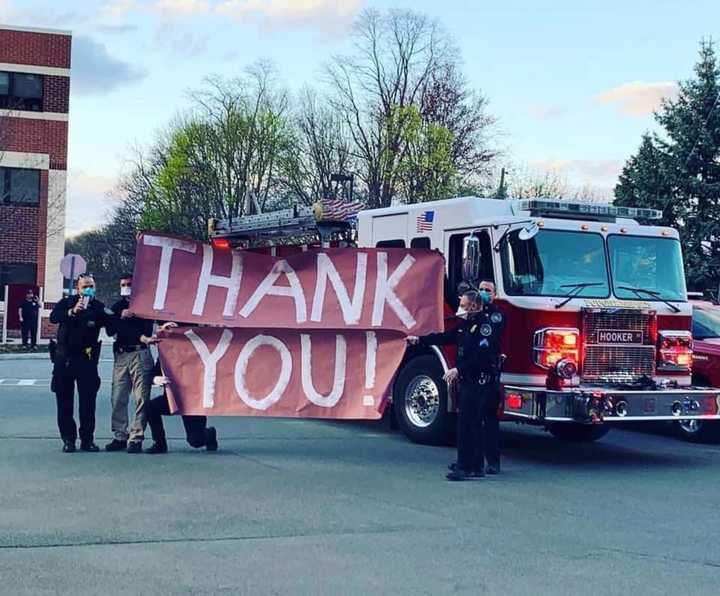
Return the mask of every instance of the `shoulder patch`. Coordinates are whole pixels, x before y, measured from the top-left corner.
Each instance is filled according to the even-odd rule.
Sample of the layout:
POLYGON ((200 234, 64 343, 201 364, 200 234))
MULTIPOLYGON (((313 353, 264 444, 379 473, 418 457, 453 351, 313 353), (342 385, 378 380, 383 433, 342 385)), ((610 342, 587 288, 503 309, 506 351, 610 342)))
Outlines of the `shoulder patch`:
POLYGON ((486 323, 481 325, 480 329, 480 333, 485 337, 491 336, 492 332, 492 328, 488 323, 487 325, 486 323))
POLYGON ((491 322, 495 323, 499 323, 502 321, 503 317, 501 313, 499 312, 493 312, 490 317, 491 322))

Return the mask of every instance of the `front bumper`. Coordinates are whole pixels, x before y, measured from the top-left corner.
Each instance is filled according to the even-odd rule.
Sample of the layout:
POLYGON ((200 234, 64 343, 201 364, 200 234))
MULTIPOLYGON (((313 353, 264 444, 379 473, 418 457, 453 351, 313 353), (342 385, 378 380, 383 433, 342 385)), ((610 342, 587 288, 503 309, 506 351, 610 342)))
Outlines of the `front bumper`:
POLYGON ((505 385, 503 389, 504 416, 509 419, 522 419, 528 421, 560 423, 581 423, 586 424, 610 422, 653 421, 674 420, 720 420, 720 390, 703 389, 617 390, 610 388, 586 387, 575 387, 560 391, 556 391, 535 387, 505 385))

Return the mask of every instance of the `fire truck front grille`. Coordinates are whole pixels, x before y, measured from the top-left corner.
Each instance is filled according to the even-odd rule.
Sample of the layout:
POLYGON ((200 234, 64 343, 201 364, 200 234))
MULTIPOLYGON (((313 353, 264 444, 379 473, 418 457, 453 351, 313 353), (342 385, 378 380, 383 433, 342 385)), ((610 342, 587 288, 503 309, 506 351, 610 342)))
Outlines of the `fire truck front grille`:
POLYGON ((627 309, 586 309, 583 313, 584 354, 582 368, 582 380, 614 383, 633 382, 644 376, 654 376, 656 364, 656 319, 654 311, 627 309))

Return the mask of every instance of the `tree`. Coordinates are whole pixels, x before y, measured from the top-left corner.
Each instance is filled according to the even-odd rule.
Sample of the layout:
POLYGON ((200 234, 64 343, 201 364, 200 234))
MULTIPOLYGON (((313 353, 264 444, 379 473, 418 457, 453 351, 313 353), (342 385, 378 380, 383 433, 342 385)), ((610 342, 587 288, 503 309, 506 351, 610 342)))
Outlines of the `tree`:
POLYGON ((451 197, 457 185, 457 172, 452 160, 453 135, 449 130, 442 126, 423 119, 418 108, 412 105, 404 108, 395 108, 386 122, 387 135, 401 139, 405 148, 399 159, 387 157, 396 164, 397 171, 392 174, 396 180, 397 198, 406 203, 414 203, 451 197))
POLYGON ((720 235, 720 72, 713 42, 702 42, 700 48, 699 59, 695 67, 695 77, 679 84, 678 98, 665 100, 654 118, 664 131, 652 140, 644 139, 638 154, 630 158, 623 172, 624 176, 616 189, 617 200, 622 205, 634 199, 636 206, 661 208, 666 222, 676 225, 679 229, 684 250, 687 277, 691 286, 699 288, 716 287, 720 278, 720 246, 712 240, 720 235), (656 199, 660 193, 665 194, 665 203, 656 199))
POLYGON ((615 188, 615 204, 621 206, 653 208, 663 212, 662 225, 677 226, 680 218, 681 205, 677 202, 668 200, 673 191, 671 180, 668 170, 669 164, 668 156, 662 152, 654 138, 647 133, 642 136, 642 141, 637 153, 628 160, 620 174, 618 183, 615 188))
POLYGON ((200 240, 207 239, 206 221, 210 216, 234 219, 256 208, 263 210, 280 197, 280 169, 292 139, 288 114, 288 100, 285 91, 278 85, 272 67, 262 63, 248 69, 244 77, 232 81, 216 78, 209 79, 204 88, 192 94, 193 108, 188 115, 175 121, 150 150, 137 156, 133 170, 123 185, 141 205, 139 223, 141 227, 180 234, 200 240))
POLYGON ((424 90, 420 109, 424 120, 444 128, 449 131, 452 137, 450 152, 450 158, 457 173, 459 186, 469 192, 477 191, 482 186, 489 172, 489 166, 498 155, 498 151, 492 148, 491 139, 497 119, 487 113, 487 99, 481 94, 470 89, 464 77, 459 71, 456 63, 446 63, 431 73, 429 83, 424 90))
POLYGON ((331 178, 333 174, 348 172, 352 169, 350 142, 346 126, 338 113, 331 109, 315 91, 307 86, 301 93, 298 107, 293 119, 293 138, 284 157, 283 172, 285 185, 288 193, 308 205, 333 193, 334 187, 331 178))
POLYGON ((331 91, 331 104, 344 121, 352 141, 352 154, 357 172, 364 185, 367 204, 371 208, 389 206, 396 197, 401 187, 401 176, 406 175, 401 164, 406 157, 410 139, 404 135, 406 127, 397 125, 411 106, 417 108, 424 121, 449 130, 453 140, 451 154, 453 168, 464 176, 473 172, 483 151, 484 133, 493 122, 484 113, 485 101, 470 93, 464 80, 457 74, 458 50, 436 21, 416 12, 392 10, 387 12, 365 10, 356 22, 353 30, 354 52, 348 55, 335 57, 325 70, 331 91), (474 151, 466 151, 470 145, 474 151))

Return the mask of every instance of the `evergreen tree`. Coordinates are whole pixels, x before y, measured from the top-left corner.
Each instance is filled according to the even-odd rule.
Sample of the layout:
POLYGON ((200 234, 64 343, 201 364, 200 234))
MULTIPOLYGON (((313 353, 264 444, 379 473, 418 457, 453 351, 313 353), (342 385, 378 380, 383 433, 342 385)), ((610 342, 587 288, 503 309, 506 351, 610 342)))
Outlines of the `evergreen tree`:
POLYGON ((656 209, 663 212, 662 225, 678 227, 680 218, 680 203, 667 199, 672 196, 673 191, 668 172, 668 158, 659 148, 657 142, 649 133, 644 133, 641 144, 636 155, 630 157, 619 176, 619 181, 615 188, 615 204, 621 206, 640 207, 656 209))
POLYGON ((653 138, 646 134, 637 154, 628 160, 615 191, 617 203, 662 209, 666 223, 679 228, 684 249, 686 270, 690 286, 700 289, 716 288, 720 279, 720 244, 712 241, 720 235, 720 70, 713 42, 702 42, 694 78, 681 82, 677 99, 665 100, 655 116, 656 121, 664 130, 664 134, 653 138))

